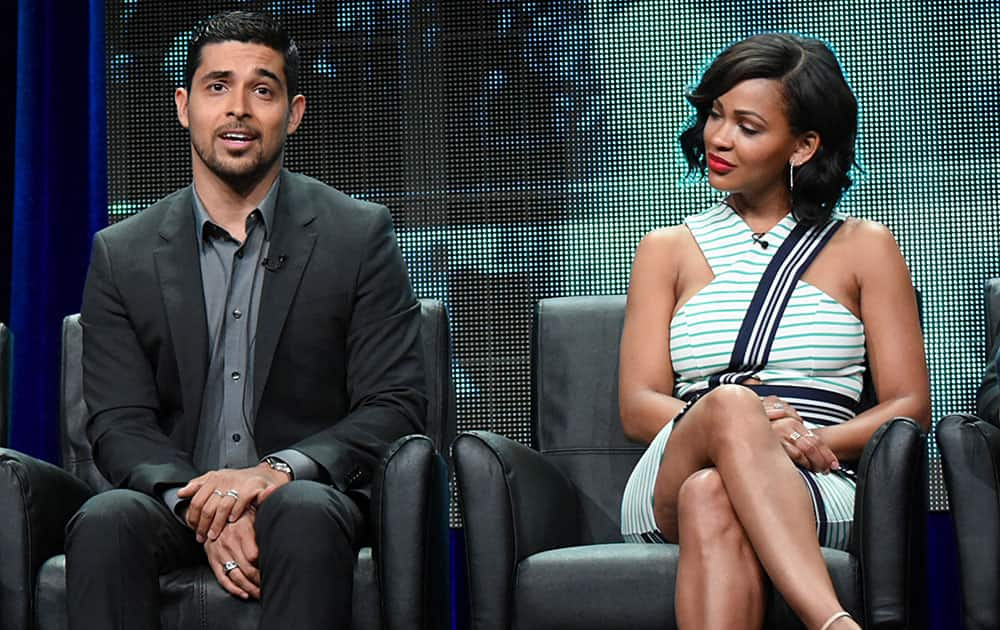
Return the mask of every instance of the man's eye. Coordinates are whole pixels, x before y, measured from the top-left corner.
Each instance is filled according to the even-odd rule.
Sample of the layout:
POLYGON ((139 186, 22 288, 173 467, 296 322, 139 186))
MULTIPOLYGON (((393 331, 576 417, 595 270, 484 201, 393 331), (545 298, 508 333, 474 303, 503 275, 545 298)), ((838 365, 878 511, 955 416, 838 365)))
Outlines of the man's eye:
POLYGON ((255 91, 262 96, 269 96, 272 94, 272 90, 265 86, 258 86, 255 91))
POLYGON ((216 92, 220 92, 225 89, 225 85, 221 83, 213 83, 208 86, 209 91, 216 92))

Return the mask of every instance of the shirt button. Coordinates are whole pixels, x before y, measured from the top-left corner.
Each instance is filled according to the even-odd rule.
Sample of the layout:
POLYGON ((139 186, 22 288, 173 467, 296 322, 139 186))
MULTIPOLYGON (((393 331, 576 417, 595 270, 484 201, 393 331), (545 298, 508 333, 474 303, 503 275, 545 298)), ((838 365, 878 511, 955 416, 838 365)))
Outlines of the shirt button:
POLYGON ((234 433, 232 436, 232 440, 237 443, 241 441, 241 435, 238 433, 234 433))
POLYGON ((236 252, 236 254, 237 258, 241 259, 244 257, 244 253, 242 249, 236 252))
POLYGON ((240 380, 241 376, 240 372, 237 371, 233 371, 231 375, 232 380, 236 381, 240 380))
POLYGON ((240 319, 242 316, 242 312, 238 309, 234 309, 232 313, 232 316, 236 319, 240 319))

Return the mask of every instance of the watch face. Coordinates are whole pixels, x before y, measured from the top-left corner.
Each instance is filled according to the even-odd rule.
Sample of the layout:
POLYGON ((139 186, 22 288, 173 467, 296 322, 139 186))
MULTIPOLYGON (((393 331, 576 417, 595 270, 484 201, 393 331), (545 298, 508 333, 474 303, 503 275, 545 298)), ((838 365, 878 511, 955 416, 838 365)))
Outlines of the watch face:
POLYGON ((292 475, 292 469, 286 462, 269 457, 265 459, 265 462, 273 469, 287 474, 292 475))

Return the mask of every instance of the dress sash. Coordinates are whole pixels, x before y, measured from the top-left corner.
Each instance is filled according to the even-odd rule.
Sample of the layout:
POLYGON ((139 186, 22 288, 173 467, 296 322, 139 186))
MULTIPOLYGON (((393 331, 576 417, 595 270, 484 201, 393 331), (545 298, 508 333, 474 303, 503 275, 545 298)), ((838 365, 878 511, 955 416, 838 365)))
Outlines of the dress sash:
POLYGON ((843 223, 840 219, 830 221, 823 225, 806 226, 798 223, 779 248, 765 270, 742 322, 727 370, 709 378, 709 389, 725 383, 741 383, 766 366, 781 319, 793 292, 800 278, 843 223))

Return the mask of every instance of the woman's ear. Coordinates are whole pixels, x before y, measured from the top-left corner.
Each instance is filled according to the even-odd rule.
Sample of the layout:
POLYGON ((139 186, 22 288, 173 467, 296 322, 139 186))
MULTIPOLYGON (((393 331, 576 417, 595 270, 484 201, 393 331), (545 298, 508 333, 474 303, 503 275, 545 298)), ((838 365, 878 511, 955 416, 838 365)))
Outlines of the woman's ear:
POLYGON ((790 163, 795 167, 801 166, 809 161, 815 154, 818 150, 821 144, 821 139, 818 133, 814 131, 807 131, 799 136, 795 149, 789 159, 790 163))

